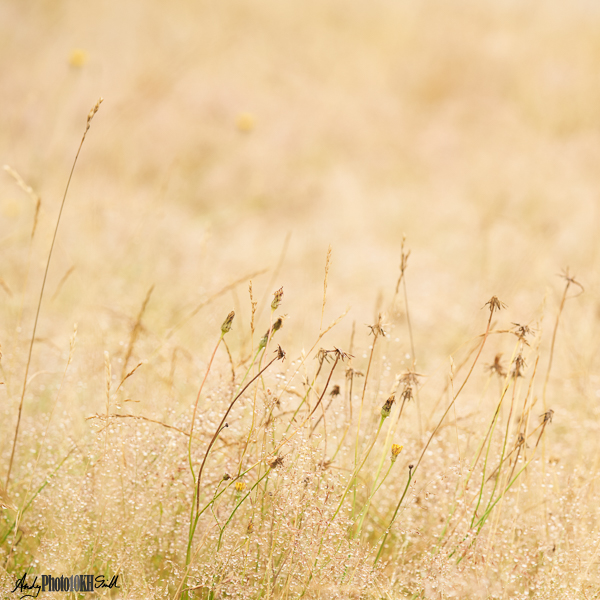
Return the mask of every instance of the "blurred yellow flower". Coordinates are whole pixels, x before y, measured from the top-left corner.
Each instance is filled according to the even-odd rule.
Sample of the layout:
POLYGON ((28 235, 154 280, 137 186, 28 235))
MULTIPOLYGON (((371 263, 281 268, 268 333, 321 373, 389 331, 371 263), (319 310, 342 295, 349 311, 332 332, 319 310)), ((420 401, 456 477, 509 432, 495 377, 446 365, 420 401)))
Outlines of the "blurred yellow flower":
POLYGON ((70 65, 74 67, 79 68, 83 66, 87 63, 88 59, 88 54, 85 50, 78 48, 71 50, 68 61, 70 65))
POLYGON ((239 131, 245 133, 249 133, 254 130, 255 126, 255 118, 252 114, 248 113, 240 113, 236 119, 236 126, 239 131))
POLYGON ((391 461, 394 462, 399 454, 400 454, 404 446, 396 444, 393 444, 391 450, 391 461))

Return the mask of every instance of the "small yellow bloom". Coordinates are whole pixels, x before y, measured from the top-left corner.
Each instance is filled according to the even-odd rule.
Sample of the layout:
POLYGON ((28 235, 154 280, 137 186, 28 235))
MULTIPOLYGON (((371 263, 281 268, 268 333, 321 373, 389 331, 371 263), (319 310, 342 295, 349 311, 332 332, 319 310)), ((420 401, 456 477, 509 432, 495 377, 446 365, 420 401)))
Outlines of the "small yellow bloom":
POLYGON ((81 49, 73 49, 70 53, 68 60, 70 65, 74 67, 79 68, 85 65, 88 61, 88 54, 85 50, 81 49))
POLYGON ((403 449, 403 445, 393 444, 391 450, 391 461, 394 462, 403 449))
POLYGON ((255 126, 255 118, 252 114, 248 113, 240 113, 237 117, 236 122, 236 126, 239 131, 243 133, 249 133, 254 130, 255 126))
POLYGON ((238 493, 240 493, 244 491, 246 487, 246 483, 242 481, 237 481, 235 484, 235 488, 238 493))

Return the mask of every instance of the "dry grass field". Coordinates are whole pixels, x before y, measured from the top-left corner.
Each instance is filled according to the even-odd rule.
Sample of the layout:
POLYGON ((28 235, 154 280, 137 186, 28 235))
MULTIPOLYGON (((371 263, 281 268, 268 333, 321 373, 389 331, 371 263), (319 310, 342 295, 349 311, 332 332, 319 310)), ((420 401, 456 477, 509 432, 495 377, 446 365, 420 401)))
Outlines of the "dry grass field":
MULTIPOLYGON (((263 2, 7 0, 0 3, 0 163, 0 317, 0 596, 9 600, 26 594, 15 584, 23 575, 118 577, 119 588, 97 589, 94 597, 151 600, 600 599, 600 21, 600 9, 594 1, 422 0, 263 2), (89 113, 99 97, 105 98, 90 122, 56 228, 63 195, 89 113)), ((39 597, 84 598, 92 594, 62 591, 39 597)))

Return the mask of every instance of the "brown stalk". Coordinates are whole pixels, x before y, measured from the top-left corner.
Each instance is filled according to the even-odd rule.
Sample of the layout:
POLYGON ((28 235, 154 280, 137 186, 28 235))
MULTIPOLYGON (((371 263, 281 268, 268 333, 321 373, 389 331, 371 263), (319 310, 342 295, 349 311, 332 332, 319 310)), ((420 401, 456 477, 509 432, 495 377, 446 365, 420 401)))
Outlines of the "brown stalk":
MULTIPOLYGON (((191 435, 189 433, 183 430, 160 421, 156 420, 143 416, 139 415, 125 414, 113 414, 108 417, 111 418, 130 418, 147 421, 148 422, 158 424, 164 427, 169 429, 174 430, 184 435, 189 437, 191 435)), ((106 415, 102 415, 96 414, 97 415, 92 415, 86 418, 86 420, 95 419, 106 420, 106 415)))
POLYGON ((360 428, 364 402, 368 381, 370 371, 376 343, 379 335, 385 336, 386 335, 382 327, 382 316, 380 312, 376 325, 371 326, 367 326, 371 329, 371 333, 375 336, 372 344, 367 367, 365 375, 365 379, 362 393, 357 426, 355 450, 355 466, 358 461, 360 428))
POLYGON ((320 327, 319 331, 322 333, 324 312, 326 303, 326 298, 328 277, 331 264, 332 249, 330 244, 328 248, 326 259, 325 270, 324 282, 323 297, 320 327))
POLYGON ((548 366, 542 394, 544 410, 547 411, 546 400, 546 392, 552 366, 554 353, 555 344, 560 318, 564 308, 569 288, 572 284, 578 286, 580 289, 580 294, 583 293, 584 289, 582 285, 576 281, 574 277, 570 276, 568 267, 561 276, 566 280, 566 284, 563 293, 553 332, 548 366))
POLYGON ((51 298, 52 301, 57 297, 61 290, 64 284, 75 269, 74 265, 68 269, 59 282, 55 291, 51 298))
POLYGON ((219 434, 225 425, 225 420, 236 402, 254 381, 255 381, 277 360, 283 359, 286 356, 280 346, 277 351, 277 356, 270 361, 266 366, 259 371, 233 399, 230 403, 229 406, 217 428, 208 446, 199 470, 196 487, 196 513, 198 513, 199 508, 200 488, 201 478, 204 467, 210 451, 219 434))
POLYGON ((494 311, 499 310, 506 307, 503 303, 499 301, 497 297, 493 296, 485 305, 489 307, 490 313, 485 332, 480 346, 474 361, 462 384, 447 407, 437 425, 433 431, 424 447, 413 472, 413 477, 416 472, 430 444, 456 400, 464 388, 470 377, 477 363, 489 334, 494 311))
POLYGON ((121 379, 124 379, 127 369, 128 362, 131 356, 141 328, 141 322, 154 288, 153 284, 149 289, 147 293, 130 334, 129 344, 127 350, 124 361, 121 375, 121 379))

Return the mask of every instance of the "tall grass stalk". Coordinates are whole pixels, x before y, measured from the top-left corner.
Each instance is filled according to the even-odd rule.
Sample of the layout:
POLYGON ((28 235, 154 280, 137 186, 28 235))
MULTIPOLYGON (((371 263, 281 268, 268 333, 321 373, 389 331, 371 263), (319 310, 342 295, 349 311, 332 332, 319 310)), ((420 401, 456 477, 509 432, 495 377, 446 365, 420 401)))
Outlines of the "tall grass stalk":
POLYGON ((33 349, 47 278, 60 223, 69 188, 77 162, 79 156, 89 130, 91 126, 92 119, 98 111, 103 100, 101 97, 92 108, 87 116, 86 127, 75 156, 67 182, 60 207, 45 267, 42 283, 38 300, 32 333, 30 340, 19 406, 12 447, 7 472, 5 487, 8 491, 21 420, 22 413, 33 349))

